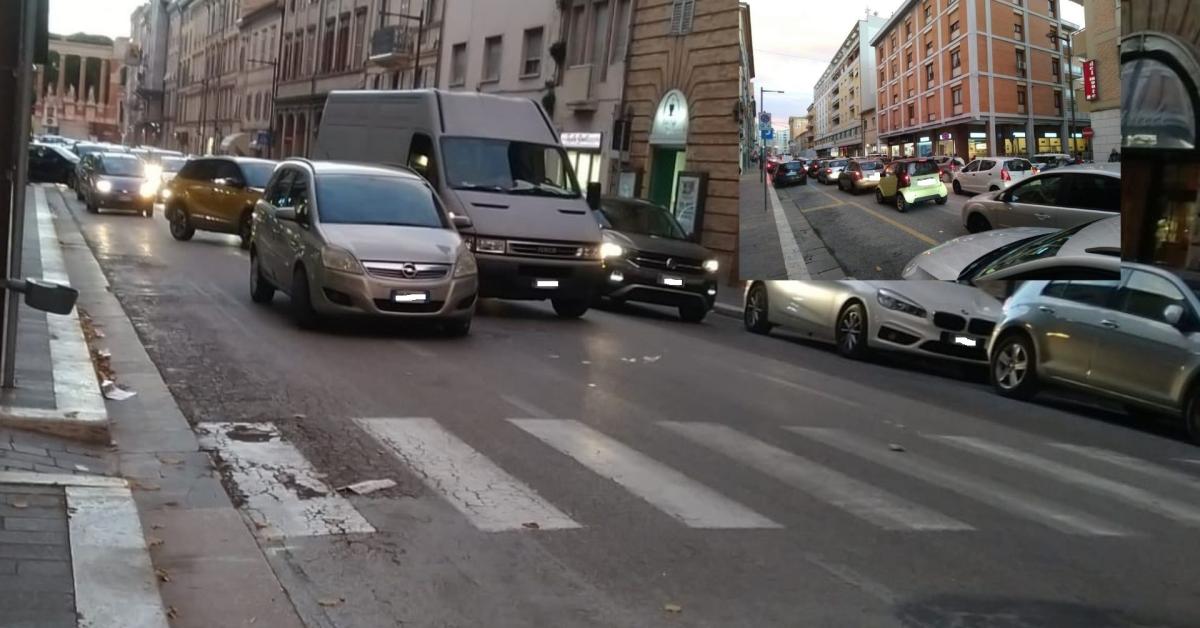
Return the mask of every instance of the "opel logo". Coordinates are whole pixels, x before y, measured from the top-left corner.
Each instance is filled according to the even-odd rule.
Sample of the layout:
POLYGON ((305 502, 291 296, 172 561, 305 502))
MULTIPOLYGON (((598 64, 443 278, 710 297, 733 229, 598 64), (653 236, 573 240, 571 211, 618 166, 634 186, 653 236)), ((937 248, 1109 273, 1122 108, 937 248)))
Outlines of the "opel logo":
POLYGON ((666 268, 670 270, 676 269, 677 263, 673 258, 668 258, 666 261, 666 268))
POLYGON ((417 273, 417 267, 413 264, 410 263, 402 265, 401 272, 405 278, 411 278, 415 277, 417 273))

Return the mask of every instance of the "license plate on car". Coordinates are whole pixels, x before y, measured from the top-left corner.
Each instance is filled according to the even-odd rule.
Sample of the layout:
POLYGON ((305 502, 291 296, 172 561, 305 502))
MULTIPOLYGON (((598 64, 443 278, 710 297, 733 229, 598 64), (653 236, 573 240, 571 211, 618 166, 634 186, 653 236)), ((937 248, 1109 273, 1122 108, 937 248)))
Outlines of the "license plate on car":
POLYGON ((428 292, 422 291, 402 291, 398 290, 393 292, 391 298, 394 303, 403 303, 416 304, 426 303, 430 300, 428 292))
POLYGON ((559 287, 559 281, 555 279, 539 279, 535 281, 535 287, 543 289, 553 289, 559 287))
POLYGON ((932 179, 926 179, 918 181, 918 185, 923 186, 931 186, 936 184, 938 180, 932 179))
POLYGON ((956 345, 971 348, 976 348, 979 344, 980 340, 967 336, 955 335, 951 337, 952 343, 956 345))
POLYGON ((684 285, 683 279, 677 277, 663 276, 662 279, 662 283, 667 286, 680 287, 684 285))
POLYGON ((118 196, 118 200, 122 202, 127 202, 131 200, 131 196, 126 194, 123 194, 118 196))

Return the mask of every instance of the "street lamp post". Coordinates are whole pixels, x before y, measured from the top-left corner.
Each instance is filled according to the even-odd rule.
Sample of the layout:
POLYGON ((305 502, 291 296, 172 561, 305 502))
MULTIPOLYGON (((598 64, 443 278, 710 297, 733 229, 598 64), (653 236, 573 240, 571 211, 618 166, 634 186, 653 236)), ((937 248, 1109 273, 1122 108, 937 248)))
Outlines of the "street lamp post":
MULTIPOLYGON (((760 136, 761 154, 760 158, 761 178, 763 185, 763 204, 764 212, 766 212, 768 205, 767 196, 768 192, 767 187, 766 152, 766 144, 760 130, 760 136)), ((769 90, 760 86, 760 101, 759 99, 760 111, 766 111, 764 104, 765 93, 771 93, 782 94, 786 92, 779 90, 769 90)))
POLYGON ((421 47, 421 38, 425 22, 425 12, 423 7, 417 16, 412 15, 382 11, 378 14, 382 17, 395 17, 412 21, 416 21, 418 23, 414 50, 413 73, 412 88, 417 90, 421 47))

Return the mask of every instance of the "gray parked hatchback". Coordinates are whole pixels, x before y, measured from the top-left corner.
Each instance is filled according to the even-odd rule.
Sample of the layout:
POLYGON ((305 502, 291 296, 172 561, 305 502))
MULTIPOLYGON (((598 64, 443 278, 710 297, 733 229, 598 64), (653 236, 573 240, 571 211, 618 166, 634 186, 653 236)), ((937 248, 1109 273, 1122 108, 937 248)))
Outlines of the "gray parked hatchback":
POLYGON ((1044 384, 1058 384, 1080 389, 1138 408, 1182 418, 1193 441, 1200 442, 1200 274, 1178 274, 1163 268, 1124 262, 1119 280, 1060 281, 1034 281, 1023 283, 1006 303, 1004 319, 996 326, 989 347, 991 379, 998 394, 1028 400, 1044 384))
POLYGON ((1042 227, 1065 229, 1103 218, 1119 215, 1121 195, 1120 163, 1102 163, 1073 166, 1066 166, 1026 178, 1003 190, 984 193, 969 200, 964 204, 961 214, 964 227, 972 233, 1011 227, 1042 227))

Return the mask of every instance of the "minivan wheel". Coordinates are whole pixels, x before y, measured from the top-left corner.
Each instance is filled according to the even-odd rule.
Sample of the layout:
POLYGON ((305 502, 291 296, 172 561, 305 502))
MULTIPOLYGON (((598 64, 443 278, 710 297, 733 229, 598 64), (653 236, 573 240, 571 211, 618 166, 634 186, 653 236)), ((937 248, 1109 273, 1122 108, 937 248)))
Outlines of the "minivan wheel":
POLYGON ((551 299, 552 306, 558 316, 565 319, 572 319, 581 317, 590 308, 590 299, 551 299))
POLYGON ((1193 443, 1200 445, 1200 384, 1193 385, 1188 399, 1185 405, 1185 422, 1188 436, 1193 443))
POLYGON ((685 322, 694 323, 700 323, 706 316, 709 310, 706 306, 699 304, 690 304, 678 307, 680 319, 685 322))
POLYGON ((869 334, 865 307, 860 303, 855 302, 845 307, 838 318, 836 330, 837 349, 842 356, 853 359, 864 359, 868 354, 867 338, 869 334))
POLYGON ((306 273, 303 267, 298 267, 294 273, 291 291, 291 313, 293 318, 300 327, 310 329, 317 325, 319 317, 312 305, 310 288, 306 273))
POLYGON ((275 290, 274 286, 270 284, 269 280, 263 275, 258 254, 252 253, 251 258, 250 283, 251 297, 253 302, 263 304, 269 303, 272 300, 275 290))
POLYGON ((963 194, 962 188, 960 183, 958 180, 954 180, 952 184, 953 189, 955 194, 959 195, 963 194))
POLYGON ((168 212, 169 216, 169 229, 173 238, 180 241, 185 241, 189 240, 194 236, 195 228, 190 224, 190 220, 185 210, 176 206, 174 209, 168 212))
POLYGON ((772 325, 769 321, 768 295, 765 286, 761 284, 755 284, 747 296, 743 318, 745 328, 752 333, 765 334, 770 332, 772 325))
POLYGON ((240 245, 242 249, 249 249, 252 235, 252 229, 251 214, 247 211, 242 217, 239 226, 240 245))
POLYGON ((990 372, 992 383, 997 393, 1006 397, 1025 400, 1032 398, 1037 393, 1038 381, 1036 362, 1031 341, 1022 333, 1017 332, 1001 337, 992 352, 990 372))
POLYGON ((967 224, 967 230, 971 233, 978 233, 992 229, 990 223, 983 215, 977 213, 973 213, 968 217, 967 224))

